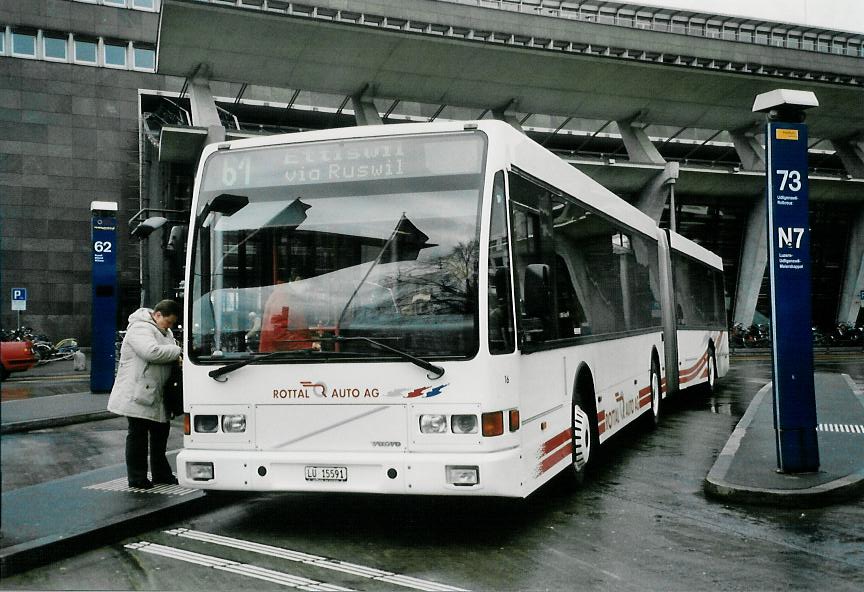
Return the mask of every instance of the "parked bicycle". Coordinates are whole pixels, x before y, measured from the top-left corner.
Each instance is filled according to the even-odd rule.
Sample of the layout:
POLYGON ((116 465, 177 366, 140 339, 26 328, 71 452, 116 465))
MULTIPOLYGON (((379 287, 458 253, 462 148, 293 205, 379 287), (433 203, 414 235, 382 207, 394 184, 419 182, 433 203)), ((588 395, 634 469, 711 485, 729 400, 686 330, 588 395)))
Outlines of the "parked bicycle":
POLYGON ((72 359, 77 351, 79 351, 79 345, 76 338, 66 338, 54 344, 46 340, 37 341, 33 343, 33 350, 39 361, 40 365, 55 361, 72 359))

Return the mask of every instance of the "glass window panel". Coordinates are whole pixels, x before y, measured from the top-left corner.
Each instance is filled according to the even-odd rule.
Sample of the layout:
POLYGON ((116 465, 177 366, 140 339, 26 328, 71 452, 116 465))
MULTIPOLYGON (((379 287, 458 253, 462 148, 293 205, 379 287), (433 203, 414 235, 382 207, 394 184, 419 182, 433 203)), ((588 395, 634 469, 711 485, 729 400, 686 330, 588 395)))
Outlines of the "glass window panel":
POLYGON ((74 43, 75 61, 89 63, 96 63, 97 59, 97 45, 95 41, 82 40, 76 39, 74 43))
POLYGON ((108 44, 107 42, 104 46, 104 57, 106 65, 126 67, 126 45, 108 44))
POLYGON ((201 187, 202 207, 193 254, 191 354, 194 359, 208 358, 218 351, 226 358, 248 357, 250 350, 269 351, 320 350, 314 359, 298 352, 297 361, 337 359, 344 356, 389 357, 358 339, 336 344, 333 336, 379 338, 419 357, 473 356, 477 350, 479 309, 477 299, 479 217, 483 183, 485 137, 480 134, 393 137, 286 145, 213 154, 206 161, 201 187), (260 319, 260 332, 252 342, 246 339, 255 318, 260 319), (236 207, 224 201, 226 192, 236 207))
POLYGON ((1 26, 0 27, 0 54, 4 54, 5 52, 5 27, 1 26))
POLYGON ((126 5, 126 0, 103 0, 103 3, 107 5, 125 7, 126 5))
POLYGON ((135 47, 134 50, 134 67, 138 69, 148 69, 152 70, 155 69, 155 50, 147 48, 135 47))
POLYGON ((155 10, 155 0, 133 0, 133 6, 136 8, 151 10, 155 10))
POLYGON ((12 48, 14 55, 35 56, 36 52, 36 37, 34 34, 19 32, 13 32, 12 37, 12 48))
POLYGON ((44 52, 45 58, 50 59, 67 60, 67 42, 66 38, 62 37, 45 36, 43 39, 44 43, 44 52))
POLYGON ((495 177, 492 200, 492 208, 490 220, 488 308, 489 312, 488 340, 490 352, 496 354, 513 352, 515 344, 513 326, 510 277, 509 234, 507 224, 504 173, 499 171, 495 177))
POLYGON ((723 277, 721 272, 694 259, 676 252, 672 255, 676 308, 676 316, 679 328, 716 328, 725 326, 725 297, 723 287, 723 277))
POLYGON ((637 234, 580 205, 570 196, 554 194, 516 175, 510 176, 513 235, 514 268, 521 334, 526 343, 629 331, 640 331, 660 327, 661 321, 658 253, 656 242, 637 234))

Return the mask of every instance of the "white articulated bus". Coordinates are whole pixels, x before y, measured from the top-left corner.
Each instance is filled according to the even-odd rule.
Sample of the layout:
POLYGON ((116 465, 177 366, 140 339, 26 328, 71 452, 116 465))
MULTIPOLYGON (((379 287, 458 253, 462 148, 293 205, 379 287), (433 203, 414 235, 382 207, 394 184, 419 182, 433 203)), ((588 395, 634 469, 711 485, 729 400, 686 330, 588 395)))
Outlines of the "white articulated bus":
POLYGON ((580 478, 597 446, 640 417, 656 422, 665 396, 681 387, 713 383, 729 369, 721 258, 680 236, 658 228, 647 216, 508 125, 495 120, 344 128, 219 143, 205 148, 196 182, 186 277, 185 393, 186 433, 177 468, 182 485, 213 490, 355 492, 525 497, 565 469, 580 478))

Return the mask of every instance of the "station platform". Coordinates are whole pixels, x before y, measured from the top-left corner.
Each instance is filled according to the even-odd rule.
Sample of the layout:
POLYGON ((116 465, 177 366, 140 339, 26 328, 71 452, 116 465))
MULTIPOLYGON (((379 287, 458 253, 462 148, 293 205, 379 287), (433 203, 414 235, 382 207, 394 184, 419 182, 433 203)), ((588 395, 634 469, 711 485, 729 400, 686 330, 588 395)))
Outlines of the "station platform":
POLYGON ((817 430, 820 464, 818 472, 798 474, 778 473, 773 415, 772 384, 768 383, 756 395, 711 469, 704 483, 706 494, 726 501, 784 507, 816 507, 856 498, 864 494, 864 394, 856 391, 854 383, 847 375, 823 373, 814 375, 818 425, 817 430))
MULTIPOLYGON (((203 492, 174 485, 158 485, 148 490, 128 488, 125 464, 121 464, 90 471, 2 493, 2 507, 0 511, 0 576, 5 577, 81 551, 89 545, 104 544, 105 539, 131 535, 138 530, 155 527, 161 521, 169 521, 201 510, 205 501, 203 492)), ((175 452, 168 456, 173 468, 175 452)))

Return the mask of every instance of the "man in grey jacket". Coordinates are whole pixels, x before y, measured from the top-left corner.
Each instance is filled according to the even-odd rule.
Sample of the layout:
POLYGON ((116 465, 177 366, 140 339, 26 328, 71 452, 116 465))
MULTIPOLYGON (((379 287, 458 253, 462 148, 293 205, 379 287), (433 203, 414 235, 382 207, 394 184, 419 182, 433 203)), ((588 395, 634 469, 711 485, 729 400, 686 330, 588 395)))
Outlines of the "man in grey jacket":
POLYGON ((121 347, 119 367, 106 409, 116 414, 126 416, 128 420, 125 455, 129 487, 149 489, 156 484, 177 484, 165 455, 170 426, 169 419, 163 401, 163 389, 171 370, 171 364, 178 363, 182 350, 175 342, 171 330, 180 315, 180 305, 172 300, 162 300, 153 309, 141 308, 130 315, 126 334, 121 347), (148 439, 152 482, 148 477, 148 439))

